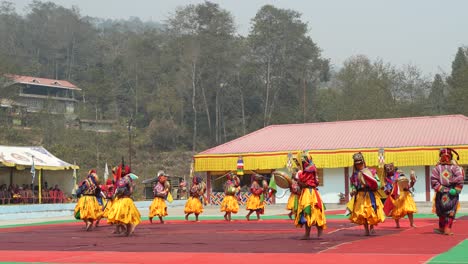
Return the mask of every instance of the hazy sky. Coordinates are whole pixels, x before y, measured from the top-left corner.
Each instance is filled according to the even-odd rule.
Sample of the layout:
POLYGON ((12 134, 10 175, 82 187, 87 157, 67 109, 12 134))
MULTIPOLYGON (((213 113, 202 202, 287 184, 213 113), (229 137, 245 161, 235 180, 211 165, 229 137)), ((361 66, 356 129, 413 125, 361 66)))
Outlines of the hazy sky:
MULTIPOLYGON (((240 34, 246 35, 250 28, 250 21, 262 5, 269 4, 282 8, 295 10, 302 14, 302 21, 307 22, 310 29, 310 37, 323 51, 323 56, 330 59, 335 68, 339 68, 345 60, 354 55, 363 54, 374 60, 378 58, 397 67, 409 64, 417 66, 427 75, 443 72, 451 73, 451 65, 458 47, 468 45, 468 1, 461 0, 290 0, 211 0, 233 15, 240 34)), ((80 7, 82 15, 105 18, 121 18, 138 17, 143 20, 164 21, 173 13, 176 7, 205 2, 193 0, 50 0, 69 9, 73 5, 80 7)), ((9 0, 15 3, 19 12, 32 0, 9 0)))

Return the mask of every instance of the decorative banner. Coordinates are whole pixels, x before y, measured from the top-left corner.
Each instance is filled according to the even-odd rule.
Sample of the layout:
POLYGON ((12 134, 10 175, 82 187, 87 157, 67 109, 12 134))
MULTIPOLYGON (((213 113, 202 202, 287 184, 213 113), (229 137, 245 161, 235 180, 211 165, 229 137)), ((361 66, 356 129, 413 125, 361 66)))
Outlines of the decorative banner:
POLYGON ((378 166, 379 168, 383 168, 385 163, 384 150, 383 148, 380 148, 378 152, 378 166))
POLYGON ((244 164, 242 156, 240 156, 238 157, 237 166, 237 175, 240 176, 244 175, 244 164))

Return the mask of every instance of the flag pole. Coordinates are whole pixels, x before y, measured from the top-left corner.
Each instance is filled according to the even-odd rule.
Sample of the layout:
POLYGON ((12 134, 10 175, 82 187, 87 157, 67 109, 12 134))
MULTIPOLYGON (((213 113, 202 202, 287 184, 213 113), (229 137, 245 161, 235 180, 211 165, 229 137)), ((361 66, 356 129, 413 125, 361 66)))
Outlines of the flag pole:
POLYGON ((74 161, 74 165, 72 177, 73 179, 72 178, 73 183, 73 187, 72 192, 73 198, 76 198, 77 182, 77 178, 76 165, 76 161, 74 161))
POLYGON ((36 172, 35 171, 34 156, 33 155, 31 156, 32 162, 30 173, 32 174, 32 188, 31 188, 34 195, 34 186, 35 176, 36 172))
POLYGON ((104 182, 106 182, 108 178, 109 174, 107 161, 105 164, 104 177, 104 182))
POLYGON ((42 169, 40 169, 39 172, 39 189, 38 193, 39 197, 39 204, 43 203, 42 202, 42 169))

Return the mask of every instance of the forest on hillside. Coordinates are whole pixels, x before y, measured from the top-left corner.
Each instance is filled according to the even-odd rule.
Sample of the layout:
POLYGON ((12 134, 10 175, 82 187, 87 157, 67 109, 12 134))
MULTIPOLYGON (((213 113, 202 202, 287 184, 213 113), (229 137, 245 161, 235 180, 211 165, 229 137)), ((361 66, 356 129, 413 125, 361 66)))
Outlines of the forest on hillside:
MULTIPOLYGON (((105 162, 116 164, 124 155, 127 159, 130 152, 136 168, 148 174, 155 174, 158 168, 173 170, 178 174, 188 173, 192 154, 223 143, 272 124, 279 124, 451 114, 468 114, 468 50, 465 46, 453 47, 455 56, 450 73, 439 73, 429 77, 414 65, 396 67, 382 60, 370 60, 364 53, 349 57, 339 69, 327 58, 322 55, 322 48, 315 43, 308 24, 302 20, 300 12, 267 5, 260 8, 251 20, 251 28, 247 36, 242 36, 237 32, 232 14, 217 4, 207 1, 201 4, 190 4, 177 9, 167 21, 144 22, 137 18, 125 20, 112 20, 83 16, 77 8, 68 9, 50 2, 35 1, 21 14, 17 11, 14 2, 2 1, 0 5, 0 75, 15 74, 66 80, 81 88, 79 117, 100 120, 118 120, 120 127, 116 132, 108 134, 66 130, 60 118, 42 115, 38 126, 19 131, 4 123, 0 132, 0 145, 42 145, 58 156, 69 162, 74 161, 86 170, 91 167, 103 168, 105 162), (129 149, 129 137, 134 145, 129 149), (131 132, 127 129, 131 120, 131 132)), ((0 97, 9 97, 2 84, 0 97)))

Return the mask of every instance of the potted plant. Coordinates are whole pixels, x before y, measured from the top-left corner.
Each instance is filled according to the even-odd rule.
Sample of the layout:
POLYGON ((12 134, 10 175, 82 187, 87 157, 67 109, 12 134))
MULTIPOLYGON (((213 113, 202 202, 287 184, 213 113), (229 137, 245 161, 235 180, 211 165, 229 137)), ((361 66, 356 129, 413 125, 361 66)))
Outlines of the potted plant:
POLYGON ((338 194, 339 198, 339 204, 346 204, 346 197, 344 193, 341 192, 338 194))

